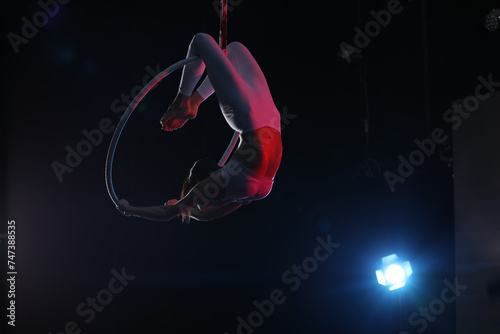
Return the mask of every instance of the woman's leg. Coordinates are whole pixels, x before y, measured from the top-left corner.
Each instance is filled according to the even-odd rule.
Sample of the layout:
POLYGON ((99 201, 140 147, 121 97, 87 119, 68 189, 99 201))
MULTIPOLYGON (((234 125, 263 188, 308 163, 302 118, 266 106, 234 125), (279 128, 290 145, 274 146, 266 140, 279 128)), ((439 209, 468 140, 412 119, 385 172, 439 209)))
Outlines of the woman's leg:
POLYGON ((260 67, 248 49, 240 42, 233 42, 228 45, 228 58, 244 82, 260 94, 270 91, 269 90, 266 79, 260 67))
POLYGON ((187 120, 195 117, 198 105, 215 90, 222 110, 233 110, 238 107, 247 110, 249 101, 257 94, 261 97, 266 97, 272 100, 265 78, 259 66, 251 54, 241 43, 233 42, 227 48, 227 56, 211 36, 200 32, 194 36, 189 47, 187 57, 199 56, 201 59, 184 67, 179 88, 179 94, 160 121, 164 129, 173 130, 180 128, 187 120), (198 91, 193 94, 193 90, 203 74, 206 67, 208 78, 203 82, 198 91))
MULTIPOLYGON (((201 59, 185 66, 184 67, 179 88, 179 91, 184 95, 191 96, 196 85, 203 74, 207 64, 209 69, 207 72, 211 72, 219 77, 224 77, 224 80, 229 80, 233 81, 238 75, 223 51, 210 35, 202 33, 198 33, 193 38, 190 44, 186 58, 195 56, 199 56, 201 59)), ((205 84, 207 94, 211 94, 213 85, 212 81, 205 84)))
POLYGON ((257 90, 261 93, 268 92, 267 84, 264 76, 259 66, 248 50, 241 43, 235 42, 231 43, 228 47, 228 55, 226 56, 224 52, 210 35, 200 33, 195 35, 190 45, 187 57, 198 56, 203 60, 186 65, 184 69, 179 90, 183 94, 190 97, 206 66, 209 81, 202 83, 200 92, 203 97, 208 97, 215 90, 221 107, 227 106, 232 107, 238 103, 242 103, 249 98, 248 94, 253 94, 252 90, 257 90))
MULTIPOLYGON (((260 90, 269 91, 266 80, 258 64, 249 51, 244 45, 238 42, 231 42, 227 48, 228 54, 227 56, 236 71, 243 80, 252 88, 260 90)), ((207 76, 197 90, 200 97, 204 100, 210 96, 215 91, 209 77, 207 76)))
MULTIPOLYGON (((258 64, 247 48, 242 44, 238 42, 233 42, 228 45, 227 49, 228 53, 227 57, 240 77, 247 84, 252 88, 259 91, 259 93, 270 92, 264 75, 258 64)), ((197 91, 200 96, 204 99, 208 98, 214 91, 214 88, 211 82, 210 77, 206 77, 202 84, 200 86, 197 91)), ((202 69, 204 69, 203 63, 193 64, 190 75, 185 77, 192 77, 195 86, 203 72, 202 69)), ((187 78, 186 83, 190 82, 187 78)), ((189 56, 194 55, 188 53, 189 56)), ((189 88, 193 89, 194 89, 194 86, 189 88)), ((184 92, 182 88, 180 92, 184 92)), ((212 46, 215 42, 213 40, 212 46)))
POLYGON ((209 35, 203 34, 196 34, 193 38, 189 46, 186 58, 196 56, 200 56, 201 59, 184 66, 177 96, 168 108, 160 120, 163 129, 168 131, 175 130, 181 127, 190 119, 196 117, 198 107, 213 91, 213 87, 209 81, 203 85, 208 92, 202 96, 197 90, 193 95, 194 88, 205 71, 205 63, 203 59, 214 59, 222 57, 217 53, 221 51, 224 58, 224 54, 209 35), (203 56, 200 54, 199 49, 204 49, 203 56), (210 44, 210 38, 214 42, 210 44), (204 45, 199 46, 200 43, 204 45))

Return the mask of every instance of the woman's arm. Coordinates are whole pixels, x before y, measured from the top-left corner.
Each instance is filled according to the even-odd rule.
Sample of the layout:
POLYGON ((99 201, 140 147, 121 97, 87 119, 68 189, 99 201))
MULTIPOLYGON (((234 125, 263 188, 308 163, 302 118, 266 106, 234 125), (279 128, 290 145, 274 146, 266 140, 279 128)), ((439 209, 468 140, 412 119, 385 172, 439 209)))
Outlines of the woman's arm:
MULTIPOLYGON (((174 205, 170 205, 146 207, 136 207, 128 205, 122 205, 119 210, 124 214, 128 216, 140 217, 154 221, 168 221, 177 216, 181 213, 176 214, 174 213, 179 211, 174 205)), ((217 207, 213 206, 203 211, 196 208, 192 208, 190 217, 199 221, 210 221, 224 216, 234 211, 244 204, 239 203, 229 203, 217 207)))
MULTIPOLYGON (((131 216, 140 217, 155 221, 168 221, 178 216, 191 210, 196 207, 204 208, 213 206, 213 202, 219 202, 224 196, 225 190, 221 185, 221 180, 215 178, 220 178, 220 171, 196 184, 183 198, 176 202, 170 201, 165 206, 139 207, 132 206, 125 200, 121 200, 117 209, 123 214, 127 216, 131 216)), ((237 209, 233 208, 232 210, 219 214, 224 215, 237 209)))
POLYGON ((178 201, 171 200, 165 206, 139 207, 130 206, 127 201, 121 200, 118 209, 123 215, 130 215, 156 221, 167 221, 191 210, 191 215, 194 219, 208 221, 224 216, 240 207, 243 204, 249 203, 230 203, 220 206, 213 205, 220 202, 224 197, 225 189, 222 185, 220 172, 216 172, 209 177, 201 181, 192 188, 187 195, 178 201), (199 210, 199 208, 207 208, 207 210, 199 210))
POLYGON ((120 204, 118 208, 119 211, 126 216, 142 217, 143 218, 155 221, 168 221, 177 216, 181 214, 178 208, 173 205, 154 206, 148 207, 136 207, 132 206, 125 200, 120 200, 120 204))
POLYGON ((195 208, 191 209, 191 213, 190 217, 196 220, 201 221, 211 221, 217 218, 222 217, 234 211, 244 204, 238 203, 228 203, 221 206, 216 207, 214 206, 207 209, 203 211, 195 208))

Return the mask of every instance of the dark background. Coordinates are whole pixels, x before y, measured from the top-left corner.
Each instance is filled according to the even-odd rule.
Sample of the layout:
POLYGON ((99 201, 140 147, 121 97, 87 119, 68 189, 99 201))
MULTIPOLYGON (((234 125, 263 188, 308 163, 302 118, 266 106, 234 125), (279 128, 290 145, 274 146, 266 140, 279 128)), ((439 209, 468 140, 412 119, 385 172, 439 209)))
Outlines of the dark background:
MULTIPOLYGON (((287 299, 254 333, 384 333, 415 332, 407 317, 440 296, 444 281, 455 277, 452 168, 450 148, 444 144, 392 193, 383 175, 385 171, 397 172, 399 155, 406 157, 416 148, 413 140, 428 138, 430 129, 440 127, 449 130, 441 117, 454 101, 474 94, 478 75, 498 77, 499 34, 484 29, 483 18, 492 8, 499 8, 499 1, 431 1, 424 12, 421 1, 402 1, 403 10, 362 51, 363 58, 348 63, 338 56, 340 42, 353 44, 354 28, 373 20, 369 11, 386 9, 388 1, 241 1, 229 14, 229 41, 240 40, 251 50, 265 74, 278 109, 294 116, 282 129, 284 153, 271 195, 216 221, 183 225, 178 219, 162 224, 120 216, 109 199, 104 182, 104 162, 111 134, 104 134, 103 139, 60 183, 51 165, 55 161, 65 164, 66 145, 75 149, 83 137, 82 130, 94 130, 105 117, 117 124, 120 113, 112 112, 112 102, 142 83, 147 66, 165 68, 184 57, 193 34, 203 31, 217 38, 219 20, 211 0, 167 1, 95 1, 71 0, 15 54, 8 38, 4 38, 3 106, 2 221, 15 218, 17 229, 16 333, 60 333, 68 321, 75 321, 83 333, 236 333, 238 315, 245 318, 256 308, 251 302, 267 299, 274 288, 284 290, 287 299), (319 237, 329 237, 341 246, 293 293, 280 277, 284 272, 313 253, 319 237), (76 312, 77 305, 107 287, 113 269, 136 276, 88 325, 76 312), (374 273, 382 257, 392 253, 411 261, 414 272, 406 288, 391 292, 377 283, 374 273), (368 114, 370 129, 368 141, 363 125, 368 114)), ((126 198, 134 205, 159 205, 171 198, 178 198, 184 175, 194 161, 203 156, 220 157, 233 133, 223 119, 214 96, 204 103, 197 118, 175 133, 161 132, 157 122, 176 94, 180 70, 163 81, 142 103, 125 129, 116 155, 114 181, 119 198, 126 198)), ((31 19, 41 8, 36 1, 9 1, 2 14, 4 37, 9 32, 20 34, 23 16, 31 19)), ((453 333, 455 317, 453 303, 426 328, 425 333, 453 333)))

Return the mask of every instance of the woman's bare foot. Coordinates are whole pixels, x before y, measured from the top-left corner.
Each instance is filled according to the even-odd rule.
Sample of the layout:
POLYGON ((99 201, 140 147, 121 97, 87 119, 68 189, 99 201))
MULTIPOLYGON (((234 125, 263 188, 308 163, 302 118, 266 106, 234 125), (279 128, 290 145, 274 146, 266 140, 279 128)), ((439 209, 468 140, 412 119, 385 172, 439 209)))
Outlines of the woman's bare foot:
POLYGON ((197 91, 192 96, 187 96, 179 92, 176 97, 163 116, 160 121, 163 130, 168 131, 172 131, 178 129, 184 125, 187 121, 196 117, 199 105, 203 100, 197 91))

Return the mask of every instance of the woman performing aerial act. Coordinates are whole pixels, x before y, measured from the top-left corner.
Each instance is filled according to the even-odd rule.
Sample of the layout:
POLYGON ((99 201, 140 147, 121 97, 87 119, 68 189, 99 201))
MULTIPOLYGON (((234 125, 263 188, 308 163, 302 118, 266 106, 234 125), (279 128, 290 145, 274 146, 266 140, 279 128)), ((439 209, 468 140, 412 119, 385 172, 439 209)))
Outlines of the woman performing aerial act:
POLYGON ((259 66, 247 48, 239 42, 233 42, 228 45, 226 50, 222 50, 209 34, 200 33, 195 35, 190 44, 187 57, 197 56, 201 59, 184 66, 178 94, 163 116, 160 121, 163 130, 172 131, 181 128, 187 121, 196 117, 199 105, 215 91, 224 117, 230 127, 239 133, 239 145, 228 162, 221 169, 216 162, 209 159, 202 159, 195 162, 185 179, 179 200, 173 199, 161 206, 145 207, 133 207, 125 200, 119 200, 118 210, 125 215, 145 218, 156 221, 168 221, 177 216, 182 216, 183 221, 188 222, 191 218, 201 221, 209 221, 223 216, 237 209, 242 205, 264 198, 270 193, 282 156, 282 146, 280 128, 280 115, 274 103, 265 78, 259 66), (194 94, 194 89, 206 68, 207 76, 194 94))

